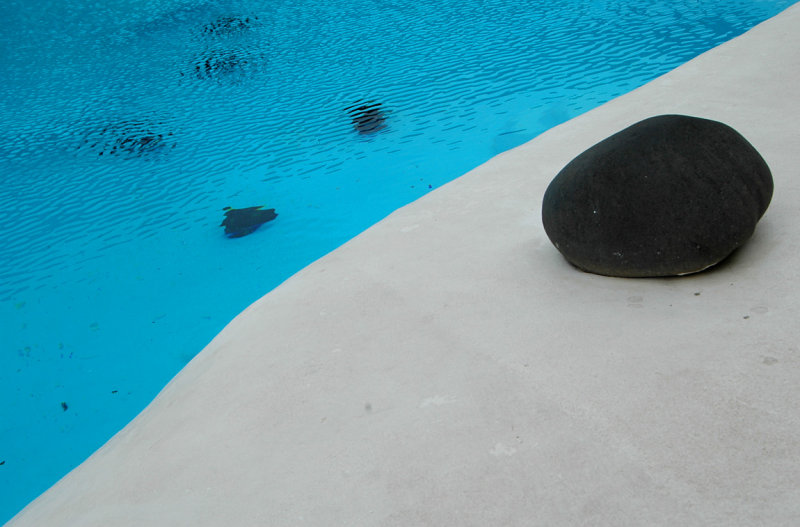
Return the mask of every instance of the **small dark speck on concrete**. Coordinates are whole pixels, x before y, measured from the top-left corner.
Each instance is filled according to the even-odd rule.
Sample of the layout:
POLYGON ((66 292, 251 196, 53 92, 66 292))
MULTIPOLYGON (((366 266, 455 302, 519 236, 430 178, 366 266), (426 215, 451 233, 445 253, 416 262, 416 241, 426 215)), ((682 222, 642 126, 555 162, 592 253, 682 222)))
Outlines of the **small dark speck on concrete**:
POLYGON ((701 294, 701 292, 696 292, 695 291, 694 296, 700 296, 701 294))
POLYGON ((68 410, 68 406, 66 402, 61 402, 61 406, 63 411, 67 411, 68 410))
POLYGON ((372 407, 371 403, 367 402, 365 405, 365 411, 370 412, 372 411, 372 407))
POLYGON ((746 320, 750 318, 750 316, 748 315, 746 315, 742 318, 746 320))

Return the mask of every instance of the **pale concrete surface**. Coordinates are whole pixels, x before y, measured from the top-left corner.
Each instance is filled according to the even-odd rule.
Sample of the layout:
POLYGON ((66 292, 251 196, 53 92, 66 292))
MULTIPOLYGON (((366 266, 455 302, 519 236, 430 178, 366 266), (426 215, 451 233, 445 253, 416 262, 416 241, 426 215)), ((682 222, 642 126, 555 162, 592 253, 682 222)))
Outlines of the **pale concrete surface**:
POLYGON ((15 526, 251 525, 380 526, 691 525, 800 525, 800 278, 797 267, 800 248, 800 3, 768 22, 644 87, 569 122, 497 158, 400 211, 301 272, 243 312, 131 424, 11 522, 15 526), (581 273, 567 265, 543 234, 539 207, 546 185, 562 166, 585 148, 642 118, 663 113, 682 113, 720 120, 739 130, 765 156, 775 179, 775 196, 753 239, 725 265, 707 273, 675 279, 616 279, 581 273))

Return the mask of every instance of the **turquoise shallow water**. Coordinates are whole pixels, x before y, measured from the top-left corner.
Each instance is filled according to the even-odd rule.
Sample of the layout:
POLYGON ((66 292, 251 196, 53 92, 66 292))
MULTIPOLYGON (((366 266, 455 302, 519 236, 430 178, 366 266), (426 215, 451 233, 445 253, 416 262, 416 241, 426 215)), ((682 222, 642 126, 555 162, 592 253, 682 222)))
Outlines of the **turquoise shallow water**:
POLYGON ((545 130, 644 83, 788 7, 793 1, 719 0, 715 1, 559 0, 549 2, 404 0, 248 1, 114 0, 100 4, 81 0, 6 0, 0 35, 0 327, 0 521, 4 521, 85 458, 125 424, 236 314, 295 272, 401 206, 545 130), (223 207, 275 207, 278 217, 250 235, 230 240, 222 234, 223 207), (373 133, 358 133, 348 106, 379 103, 384 127, 373 133))

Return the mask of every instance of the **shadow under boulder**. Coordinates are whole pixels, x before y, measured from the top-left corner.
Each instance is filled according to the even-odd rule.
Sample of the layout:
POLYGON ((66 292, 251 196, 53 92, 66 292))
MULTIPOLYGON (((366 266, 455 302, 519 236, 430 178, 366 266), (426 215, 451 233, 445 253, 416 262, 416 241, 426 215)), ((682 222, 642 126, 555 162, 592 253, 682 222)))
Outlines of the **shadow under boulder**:
POLYGON ((749 142, 731 127, 716 121, 681 115, 663 115, 646 119, 600 142, 579 155, 563 168, 549 185, 543 199, 542 218, 547 236, 568 261, 582 270, 603 275, 623 277, 652 277, 682 275, 701 271, 720 262, 748 240, 769 204, 773 193, 773 180, 766 162, 749 142))

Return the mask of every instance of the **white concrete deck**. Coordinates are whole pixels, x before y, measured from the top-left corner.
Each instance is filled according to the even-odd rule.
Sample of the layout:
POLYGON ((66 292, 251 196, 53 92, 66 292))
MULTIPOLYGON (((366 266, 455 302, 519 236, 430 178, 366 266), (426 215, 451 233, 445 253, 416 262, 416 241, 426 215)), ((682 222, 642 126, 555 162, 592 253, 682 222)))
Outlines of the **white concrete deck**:
POLYGON ((799 5, 642 88, 575 119, 491 161, 401 210, 304 270, 243 312, 121 433, 11 521, 11 526, 329 526, 740 525, 797 526, 800 518, 800 89, 800 9, 799 5), (581 273, 568 265, 546 238, 539 217, 545 187, 563 165, 587 147, 640 119, 663 113, 682 113, 719 120, 736 128, 761 152, 773 171, 776 193, 752 240, 729 261, 713 271, 675 279, 616 279, 581 273))

